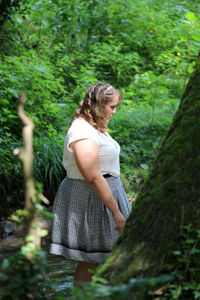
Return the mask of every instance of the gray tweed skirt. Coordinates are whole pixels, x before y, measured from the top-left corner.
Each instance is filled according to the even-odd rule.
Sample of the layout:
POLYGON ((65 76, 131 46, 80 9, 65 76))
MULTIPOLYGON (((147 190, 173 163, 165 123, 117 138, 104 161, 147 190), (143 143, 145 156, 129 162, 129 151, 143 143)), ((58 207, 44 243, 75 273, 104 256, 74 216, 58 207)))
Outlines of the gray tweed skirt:
MULTIPOLYGON (((84 180, 66 178, 62 182, 59 188, 54 202, 53 209, 54 218, 52 226, 52 241, 50 247, 50 253, 64 256, 69 259, 88 262, 103 263, 112 250, 113 247, 116 241, 119 236, 119 232, 115 231, 115 223, 112 214, 98 198, 88 182, 84 180)), ((121 182, 120 177, 115 177, 111 176, 106 178, 114 198, 121 212, 126 220, 130 212, 130 205, 121 182)))

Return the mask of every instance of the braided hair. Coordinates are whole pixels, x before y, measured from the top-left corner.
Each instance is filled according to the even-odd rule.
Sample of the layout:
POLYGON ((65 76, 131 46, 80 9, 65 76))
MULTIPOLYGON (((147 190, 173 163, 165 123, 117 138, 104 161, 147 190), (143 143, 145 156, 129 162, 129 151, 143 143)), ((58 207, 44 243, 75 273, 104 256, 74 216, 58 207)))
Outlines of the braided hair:
POLYGON ((105 105, 112 101, 115 95, 116 96, 117 95, 119 100, 119 104, 117 105, 120 105, 122 100, 122 96, 120 92, 110 84, 101 82, 97 82, 87 89, 84 99, 80 102, 79 106, 72 118, 70 123, 70 127, 74 119, 81 117, 85 119, 91 125, 99 131, 103 133, 107 130, 107 126, 105 121, 106 117, 105 112, 105 105))

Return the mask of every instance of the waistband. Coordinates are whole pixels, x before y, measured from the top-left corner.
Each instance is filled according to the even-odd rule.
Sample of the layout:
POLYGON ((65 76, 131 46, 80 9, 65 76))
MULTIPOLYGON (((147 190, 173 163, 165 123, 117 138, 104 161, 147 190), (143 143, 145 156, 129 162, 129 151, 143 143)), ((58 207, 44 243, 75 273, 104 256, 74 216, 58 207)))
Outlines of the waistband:
POLYGON ((109 174, 104 174, 103 176, 104 178, 111 177, 113 176, 109 174))

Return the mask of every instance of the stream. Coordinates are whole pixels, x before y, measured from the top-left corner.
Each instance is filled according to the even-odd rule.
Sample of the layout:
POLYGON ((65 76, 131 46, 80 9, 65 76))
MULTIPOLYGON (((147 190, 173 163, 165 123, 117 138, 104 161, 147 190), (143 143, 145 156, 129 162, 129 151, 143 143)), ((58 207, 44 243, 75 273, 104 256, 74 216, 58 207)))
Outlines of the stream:
MULTIPOLYGON (((66 298, 70 299, 71 295, 70 287, 73 285, 73 276, 76 266, 76 262, 67 259, 61 256, 54 255, 49 253, 49 248, 50 238, 49 237, 42 239, 42 246, 43 250, 47 253, 47 260, 50 271, 49 276, 51 280, 56 280, 60 282, 57 288, 51 298, 53 299, 55 294, 60 291, 66 296, 66 298)), ((0 262, 5 258, 17 252, 20 248, 24 241, 22 236, 19 233, 14 235, 10 235, 4 239, 0 239, 0 262)))

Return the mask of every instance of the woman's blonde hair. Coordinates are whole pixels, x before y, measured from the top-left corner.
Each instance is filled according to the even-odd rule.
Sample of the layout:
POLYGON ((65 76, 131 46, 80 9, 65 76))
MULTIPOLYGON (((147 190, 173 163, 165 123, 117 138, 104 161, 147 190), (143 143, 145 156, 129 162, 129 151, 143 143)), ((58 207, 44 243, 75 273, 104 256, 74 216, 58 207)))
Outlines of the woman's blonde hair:
POLYGON ((119 96, 118 97, 119 101, 118 105, 120 105, 122 100, 122 96, 120 92, 110 84, 101 82, 97 82, 87 89, 84 99, 80 102, 79 106, 72 118, 70 124, 69 128, 70 127, 74 119, 81 117, 83 118, 99 131, 103 133, 107 130, 107 127, 105 121, 106 118, 105 113, 105 105, 112 101, 115 95, 119 96))

